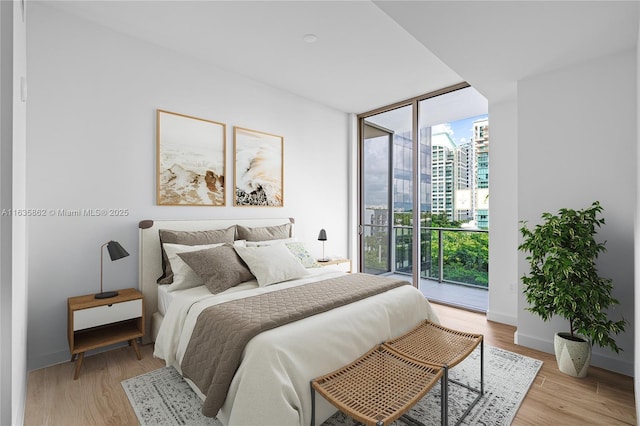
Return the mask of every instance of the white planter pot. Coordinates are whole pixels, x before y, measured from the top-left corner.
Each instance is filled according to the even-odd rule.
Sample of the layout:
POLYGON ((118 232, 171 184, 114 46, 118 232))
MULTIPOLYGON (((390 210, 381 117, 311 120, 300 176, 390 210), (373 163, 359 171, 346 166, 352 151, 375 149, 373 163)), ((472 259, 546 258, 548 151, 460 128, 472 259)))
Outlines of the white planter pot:
POLYGON ((571 340, 569 333, 556 333, 554 340, 554 345, 555 353, 559 370, 564 373, 572 376, 581 378, 586 377, 588 368, 590 364, 591 352, 591 344, 585 337, 574 335, 582 340, 581 341, 571 340))

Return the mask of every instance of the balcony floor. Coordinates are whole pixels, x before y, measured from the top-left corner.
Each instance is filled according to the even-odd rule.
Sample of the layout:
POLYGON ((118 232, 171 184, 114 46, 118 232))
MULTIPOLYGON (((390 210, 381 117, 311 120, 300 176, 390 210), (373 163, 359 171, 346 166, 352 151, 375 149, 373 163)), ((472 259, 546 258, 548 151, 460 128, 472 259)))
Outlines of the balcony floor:
MULTIPOLYGON (((425 296, 429 300, 434 302, 479 312, 486 313, 488 306, 488 290, 450 283, 440 283, 434 280, 420 279, 419 289, 425 296)), ((402 274, 392 274, 392 276, 410 281, 412 277, 402 274)))

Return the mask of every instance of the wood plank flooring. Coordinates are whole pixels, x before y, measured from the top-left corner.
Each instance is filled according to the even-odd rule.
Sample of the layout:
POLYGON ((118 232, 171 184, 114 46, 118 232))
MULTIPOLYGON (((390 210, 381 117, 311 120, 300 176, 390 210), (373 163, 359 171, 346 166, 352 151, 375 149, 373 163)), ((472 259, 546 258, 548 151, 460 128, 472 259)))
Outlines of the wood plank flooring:
MULTIPOLYGON (((514 327, 487 321, 484 315, 440 305, 433 304, 442 324, 449 327, 485 335, 485 343, 542 360, 544 364, 518 412, 513 425, 636 425, 636 418, 632 378, 591 366, 587 378, 576 379, 559 372, 553 355, 526 348, 513 344, 514 327)), ((138 425, 137 419, 120 384, 122 380, 165 366, 162 361, 152 357, 153 345, 141 345, 142 360, 138 361, 133 350, 129 346, 92 356, 86 357, 78 380, 73 381, 74 363, 69 362, 30 372, 28 377, 25 425, 58 425, 62 426, 83 425, 138 425)))

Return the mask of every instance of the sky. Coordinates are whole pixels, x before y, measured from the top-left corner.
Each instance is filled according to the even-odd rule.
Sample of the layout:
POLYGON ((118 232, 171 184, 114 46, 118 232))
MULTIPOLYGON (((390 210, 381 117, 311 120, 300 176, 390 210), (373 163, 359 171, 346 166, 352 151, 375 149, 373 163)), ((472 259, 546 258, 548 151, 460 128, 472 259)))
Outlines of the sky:
POLYGON ((432 133, 448 132, 456 145, 457 146, 469 141, 473 135, 473 122, 479 119, 486 118, 489 116, 485 114, 485 115, 476 116, 448 123, 432 126, 432 133))

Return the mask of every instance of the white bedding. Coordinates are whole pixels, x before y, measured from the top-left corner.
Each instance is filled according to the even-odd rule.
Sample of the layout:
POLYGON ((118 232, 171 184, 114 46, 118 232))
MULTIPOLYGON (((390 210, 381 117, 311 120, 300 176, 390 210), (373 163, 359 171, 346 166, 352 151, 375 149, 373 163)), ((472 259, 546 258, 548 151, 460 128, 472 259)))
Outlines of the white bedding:
MULTIPOLYGON (((309 383, 311 379, 334 370, 354 360, 377 344, 406 332, 423 319, 438 320, 425 297, 414 287, 407 285, 348 305, 264 332, 252 339, 244 350, 242 362, 234 377, 225 402, 217 417, 226 425, 310 425, 311 405, 309 383)), ((175 295, 162 323, 156 342, 154 355, 181 371, 180 365, 198 316, 205 308, 226 301, 342 275, 344 272, 320 268, 310 268, 308 277, 260 288, 255 281, 250 281, 214 296, 203 286, 182 291, 175 295)), ((337 410, 317 395, 316 424, 320 424, 337 410)))
POLYGON ((158 295, 157 304, 158 312, 163 316, 165 315, 172 300, 178 293, 176 292, 168 292, 169 285, 158 285, 158 295))

